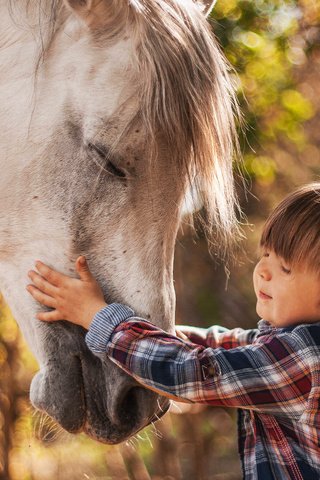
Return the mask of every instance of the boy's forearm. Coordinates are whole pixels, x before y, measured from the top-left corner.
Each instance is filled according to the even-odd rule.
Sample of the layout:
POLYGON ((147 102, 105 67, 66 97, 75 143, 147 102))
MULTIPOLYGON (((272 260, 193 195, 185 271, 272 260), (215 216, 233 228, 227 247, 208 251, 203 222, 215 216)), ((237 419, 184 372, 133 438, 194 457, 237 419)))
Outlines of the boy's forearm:
MULTIPOLYGON (((247 345, 252 343, 258 331, 257 329, 245 330, 238 328, 231 330, 216 325, 206 329, 197 327, 190 326, 178 325, 177 331, 183 333, 191 343, 204 347, 229 349, 247 345)), ((88 333, 86 339, 88 346, 93 353, 98 354, 104 354, 108 343, 112 334, 117 326, 122 322, 136 316, 134 312, 129 306, 114 303, 103 309, 97 313, 92 322, 88 333)))
POLYGON ((176 331, 183 333, 188 338, 190 342, 212 348, 220 348, 229 349, 248 345, 252 343, 258 331, 257 329, 253 329, 245 330, 240 328, 236 328, 231 330, 217 325, 207 328, 208 329, 197 327, 181 325, 176 327, 176 331))
POLYGON ((107 357, 129 374, 144 386, 168 398, 184 402, 194 402, 203 401, 202 388, 198 388, 207 378, 213 374, 211 362, 203 355, 204 347, 185 341, 160 329, 147 320, 134 316, 134 312, 128 307, 118 304, 112 304, 97 313, 86 336, 86 342, 89 348, 93 353, 101 358, 107 357))
POLYGON ((220 327, 215 327, 208 329, 191 328, 196 338, 197 342, 190 342, 191 334, 188 341, 167 333, 146 320, 135 316, 134 312, 128 307, 118 304, 112 304, 97 313, 86 336, 86 342, 91 351, 101 358, 107 357, 115 363, 144 386, 168 398, 183 402, 191 402, 210 403, 216 405, 225 405, 225 396, 218 393, 213 387, 213 380, 217 374, 215 356, 216 350, 199 343, 205 339, 213 338, 213 331, 217 338, 223 336, 226 344, 226 335, 230 332, 220 327))

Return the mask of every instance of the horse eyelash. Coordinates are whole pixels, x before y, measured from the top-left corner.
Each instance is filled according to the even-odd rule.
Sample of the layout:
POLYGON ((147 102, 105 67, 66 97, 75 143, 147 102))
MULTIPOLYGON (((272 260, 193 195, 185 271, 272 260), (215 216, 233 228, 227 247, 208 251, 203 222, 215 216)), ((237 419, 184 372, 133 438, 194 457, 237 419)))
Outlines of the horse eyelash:
POLYGON ((94 152, 98 154, 100 158, 102 158, 107 164, 108 168, 106 168, 101 165, 97 162, 96 163, 99 167, 108 173, 109 173, 117 177, 124 179, 126 178, 126 172, 121 169, 115 166, 111 160, 109 158, 110 156, 107 148, 99 144, 94 144, 90 142, 87 144, 87 148, 90 152, 94 152))

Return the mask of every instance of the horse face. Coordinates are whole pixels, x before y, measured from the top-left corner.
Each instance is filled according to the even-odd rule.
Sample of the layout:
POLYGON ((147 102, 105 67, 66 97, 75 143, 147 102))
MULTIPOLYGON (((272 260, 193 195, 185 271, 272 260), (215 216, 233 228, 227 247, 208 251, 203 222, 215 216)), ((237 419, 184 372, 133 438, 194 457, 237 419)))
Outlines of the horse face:
MULTIPOLYGON (((84 42, 86 31, 76 32, 83 39, 63 49, 56 37, 57 54, 47 61, 48 76, 38 90, 39 101, 35 116, 40 119, 55 96, 57 85, 65 91, 60 93, 61 102, 50 138, 43 148, 43 161, 32 167, 41 192, 35 202, 43 202, 59 216, 59 223, 66 234, 66 243, 59 255, 66 255, 62 270, 72 272, 74 260, 80 253, 85 255, 104 292, 106 300, 128 303, 138 314, 151 319, 165 329, 174 329, 174 294, 172 280, 172 264, 174 244, 182 195, 182 183, 178 189, 176 174, 166 181, 169 168, 169 156, 164 144, 156 164, 150 165, 145 132, 139 119, 135 84, 137 80, 128 52, 131 47, 130 40, 124 39, 97 52, 90 42, 84 42)), ((31 384, 31 400, 35 406, 46 411, 68 430, 73 431, 83 428, 92 437, 109 442, 117 442, 137 431, 165 410, 169 404, 163 400, 159 401, 156 395, 141 388, 130 378, 108 361, 102 362, 92 357, 83 343, 84 332, 74 325, 39 325, 45 333, 45 363, 31 384), (68 369, 60 368, 67 363, 68 369)))
POLYGON ((151 318, 165 329, 172 329, 173 322, 174 294, 172 286, 172 258, 180 208, 184 192, 184 182, 177 174, 164 140, 158 139, 159 149, 156 163, 151 161, 147 135, 139 113, 139 103, 137 95, 139 84, 139 74, 134 65, 132 38, 126 33, 115 41, 107 38, 104 44, 97 44, 85 25, 71 17, 66 28, 69 33, 67 46, 65 37, 57 37, 52 48, 52 57, 47 59, 43 85, 37 90, 41 98, 35 117, 42 118, 60 89, 59 95, 61 100, 52 130, 52 134, 42 154, 45 160, 39 168, 38 178, 46 178, 46 182, 51 186, 49 195, 51 204, 60 212, 72 240, 70 256, 73 260, 80 252, 85 254, 104 291, 107 301, 120 301, 129 303, 138 313, 151 318))
MULTIPOLYGON (((111 443, 119 442, 136 432, 166 410, 168 403, 140 386, 107 360, 102 362, 87 350, 84 339, 85 333, 80 327, 63 322, 49 325, 36 321, 34 317, 41 307, 26 294, 27 272, 38 258, 67 274, 74 275, 74 261, 79 254, 84 254, 108 301, 126 302, 140 315, 149 318, 164 329, 173 330, 175 301, 172 278, 173 251, 186 184, 186 176, 173 161, 173 131, 150 130, 142 109, 141 80, 144 74, 139 56, 143 47, 141 40, 143 26, 133 14, 133 8, 153 6, 156 15, 158 2, 129 1, 70 1, 65 3, 69 10, 60 9, 59 25, 34 76, 37 49, 31 29, 17 30, 4 5, 0 5, 0 17, 10 42, 8 48, 1 50, 0 59, 7 76, 0 78, 1 104, 6 106, 0 119, 0 143, 3 174, 0 180, 2 197, 0 219, 0 280, 1 288, 29 344, 39 361, 40 370, 33 380, 30 394, 33 404, 53 417, 66 429, 72 432, 84 431, 94 438, 111 443), (149 147, 156 144, 156 152, 149 147)), ((226 94, 220 94, 220 114, 214 112, 215 119, 221 117, 221 135, 214 136, 220 140, 228 129, 226 94)), ((173 71, 173 79, 164 73, 159 80, 179 85, 179 76, 170 64, 166 72, 173 71)), ((199 52, 198 44, 205 36, 194 41, 194 50, 199 52)), ((145 41, 151 43, 150 34, 144 29, 145 41)), ((185 54, 184 67, 193 67, 185 54)), ((207 102, 205 97, 199 110, 199 117, 207 102)), ((181 5, 188 2, 170 0, 171 4, 181 5)), ((175 125, 182 133, 185 122, 175 125)), ((154 95, 155 109, 160 100, 154 95)), ((199 82, 199 71, 193 77, 199 82)), ((29 4, 30 19, 34 15, 29 4)), ((153 103, 149 102, 151 117, 153 103)), ((220 85, 226 84, 221 76, 220 85)), ((40 23, 31 19, 33 25, 40 23)))
MULTIPOLYGON (((122 441, 162 414, 169 404, 141 387, 107 360, 103 362, 91 355, 85 346, 83 329, 65 322, 49 325, 37 322, 34 317, 41 307, 29 299, 24 289, 27 282, 27 272, 37 257, 68 274, 74 274, 74 260, 80 253, 86 255, 93 272, 102 286, 107 301, 124 302, 165 329, 174 329, 174 294, 172 282, 172 260, 183 186, 170 167, 170 156, 164 141, 159 150, 157 162, 151 165, 148 156, 148 141, 139 114, 136 92, 139 76, 134 65, 132 37, 126 32, 115 39, 97 40, 84 22, 70 15, 61 34, 57 34, 47 59, 39 68, 35 85, 26 63, 12 74, 14 82, 20 82, 19 94, 2 100, 10 112, 10 121, 3 118, 3 155, 15 140, 13 160, 1 192, 6 192, 7 204, 6 209, 7 227, 3 232, 0 250, 2 269, 1 288, 40 364, 40 370, 33 380, 30 395, 33 404, 53 417, 68 431, 75 432, 83 430, 96 439, 111 443, 122 441)), ((29 53, 33 54, 30 37, 29 53)))

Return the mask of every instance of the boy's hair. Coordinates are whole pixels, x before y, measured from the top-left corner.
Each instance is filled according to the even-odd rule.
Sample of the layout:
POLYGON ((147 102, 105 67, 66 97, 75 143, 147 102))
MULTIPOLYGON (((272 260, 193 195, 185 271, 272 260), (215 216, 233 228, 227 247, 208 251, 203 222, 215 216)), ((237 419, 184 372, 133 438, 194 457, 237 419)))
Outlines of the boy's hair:
POLYGON ((260 244, 262 248, 272 249, 275 253, 283 258, 290 265, 299 265, 316 272, 320 273, 320 183, 313 183, 304 186, 285 197, 269 216, 265 224, 262 234, 260 244))

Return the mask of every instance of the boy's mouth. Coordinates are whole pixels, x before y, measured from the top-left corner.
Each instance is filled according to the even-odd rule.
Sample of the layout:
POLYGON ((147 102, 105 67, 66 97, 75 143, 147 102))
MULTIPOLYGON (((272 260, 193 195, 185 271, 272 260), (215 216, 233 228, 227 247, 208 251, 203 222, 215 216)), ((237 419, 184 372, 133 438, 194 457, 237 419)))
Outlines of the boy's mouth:
POLYGON ((258 295, 260 299, 264 300, 268 300, 272 299, 272 297, 261 291, 259 291, 258 295))

